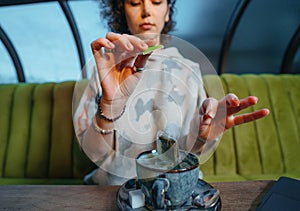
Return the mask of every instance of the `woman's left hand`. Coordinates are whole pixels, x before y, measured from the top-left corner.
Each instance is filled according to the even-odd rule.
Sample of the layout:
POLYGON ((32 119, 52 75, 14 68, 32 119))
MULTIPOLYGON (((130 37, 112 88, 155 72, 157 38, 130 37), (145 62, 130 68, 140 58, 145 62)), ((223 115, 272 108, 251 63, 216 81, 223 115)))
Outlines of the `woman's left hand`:
POLYGON ((233 94, 229 94, 219 101, 213 98, 209 98, 205 99, 201 107, 200 112, 201 118, 198 137, 204 139, 208 141, 213 140, 220 137, 225 131, 235 126, 245 123, 257 120, 266 116, 269 114, 269 109, 263 109, 259 110, 249 113, 233 116, 237 113, 242 110, 254 105, 258 102, 258 98, 255 96, 249 96, 243 99, 239 100, 237 96, 233 94))

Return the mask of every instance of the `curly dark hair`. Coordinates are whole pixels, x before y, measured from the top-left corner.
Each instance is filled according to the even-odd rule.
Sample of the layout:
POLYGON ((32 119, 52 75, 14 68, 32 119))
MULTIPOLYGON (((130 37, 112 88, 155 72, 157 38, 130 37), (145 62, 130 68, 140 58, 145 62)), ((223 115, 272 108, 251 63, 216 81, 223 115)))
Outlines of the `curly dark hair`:
MULTIPOLYGON (((125 14, 124 3, 125 0, 100 0, 100 7, 101 11, 100 15, 105 19, 108 21, 108 25, 111 31, 113 32, 130 34, 130 32, 127 23, 125 14)), ((176 23, 173 18, 174 11, 175 9, 174 7, 176 0, 167 0, 170 5, 169 20, 165 25, 162 31, 162 34, 166 34, 171 31, 175 28, 176 23)))

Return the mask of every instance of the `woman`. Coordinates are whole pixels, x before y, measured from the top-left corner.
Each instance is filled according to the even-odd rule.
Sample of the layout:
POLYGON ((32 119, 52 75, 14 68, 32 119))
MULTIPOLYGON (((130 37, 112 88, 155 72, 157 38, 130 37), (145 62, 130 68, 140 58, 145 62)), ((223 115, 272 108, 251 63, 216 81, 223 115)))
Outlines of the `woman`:
POLYGON ((176 48, 166 48, 147 55, 140 54, 150 46, 160 44, 166 38, 161 34, 166 34, 174 28, 173 16, 175 0, 103 0, 102 5, 104 9, 103 16, 108 19, 108 24, 113 32, 109 32, 105 38, 100 38, 94 41, 91 46, 96 64, 96 69, 74 115, 74 123, 77 136, 84 151, 100 168, 86 177, 86 182, 104 185, 111 184, 121 184, 136 175, 135 168, 135 159, 138 154, 144 151, 155 148, 156 133, 161 130, 167 133, 178 141, 181 149, 191 151, 200 155, 200 159, 204 154, 213 152, 217 145, 220 138, 224 131, 237 125, 258 119, 268 115, 269 111, 264 109, 252 113, 234 116, 239 111, 257 103, 257 98, 253 96, 240 100, 233 94, 229 94, 219 101, 215 99, 206 97, 202 82, 199 65, 182 57, 176 48))

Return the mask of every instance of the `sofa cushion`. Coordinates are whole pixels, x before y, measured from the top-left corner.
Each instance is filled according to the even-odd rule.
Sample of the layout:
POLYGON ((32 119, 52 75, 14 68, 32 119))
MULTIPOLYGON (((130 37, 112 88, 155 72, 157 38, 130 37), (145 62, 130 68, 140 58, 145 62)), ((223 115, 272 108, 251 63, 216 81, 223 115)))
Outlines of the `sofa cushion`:
MULTIPOLYGON (((225 132, 219 145, 215 153, 201 168, 203 170, 205 179, 214 181, 221 176, 239 180, 248 179, 276 179, 284 175, 296 178, 300 178, 300 134, 299 130, 300 112, 300 75, 244 74, 245 75, 223 74, 221 78, 225 93, 235 93, 240 99, 250 95, 256 95, 259 99, 258 104, 241 112, 241 113, 250 112, 257 109, 266 108, 270 108, 270 115, 260 120, 253 122, 237 126, 230 130, 225 132)), ((213 85, 216 76, 205 76, 205 84, 213 85)), ((217 94, 210 92, 210 96, 221 98, 217 94)))
POLYGON ((13 85, 3 84, 0 85, 0 109, 3 114, 0 119, 0 183, 27 182, 37 180, 38 184, 42 182, 48 183, 63 181, 70 184, 72 180, 76 185, 88 172, 95 168, 95 165, 88 159, 80 148, 75 136, 72 119, 72 99, 75 82, 71 81, 69 82, 34 84, 30 84, 22 83, 13 85))

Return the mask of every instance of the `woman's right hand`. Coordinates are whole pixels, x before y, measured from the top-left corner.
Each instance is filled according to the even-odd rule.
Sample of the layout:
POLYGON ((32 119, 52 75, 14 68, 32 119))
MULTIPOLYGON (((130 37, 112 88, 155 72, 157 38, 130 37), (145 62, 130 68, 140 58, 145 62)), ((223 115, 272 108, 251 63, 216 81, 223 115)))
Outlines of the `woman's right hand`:
POLYGON ((150 46, 156 43, 156 39, 151 39, 147 41, 144 41, 136 36, 109 32, 105 38, 100 38, 92 42, 91 46, 92 50, 96 63, 101 82, 102 90, 102 99, 107 101, 111 101, 125 97, 127 97, 132 93, 136 86, 141 76, 141 72, 136 72, 137 68, 143 68, 150 54, 142 55, 141 52, 145 50, 150 46))

